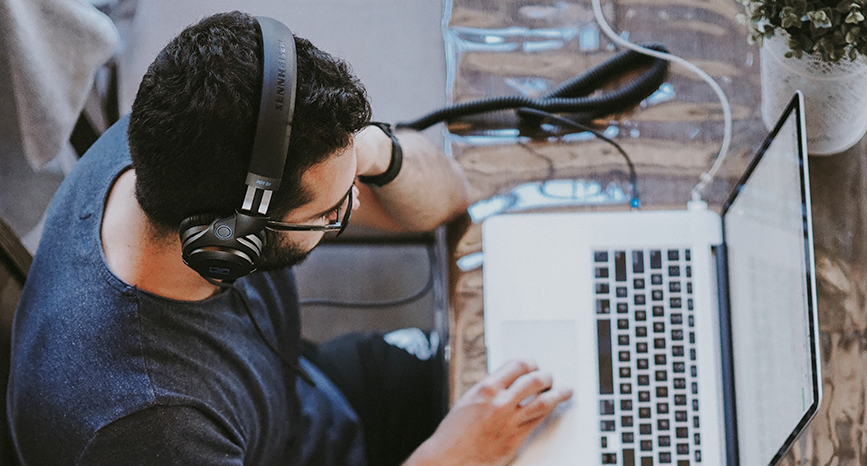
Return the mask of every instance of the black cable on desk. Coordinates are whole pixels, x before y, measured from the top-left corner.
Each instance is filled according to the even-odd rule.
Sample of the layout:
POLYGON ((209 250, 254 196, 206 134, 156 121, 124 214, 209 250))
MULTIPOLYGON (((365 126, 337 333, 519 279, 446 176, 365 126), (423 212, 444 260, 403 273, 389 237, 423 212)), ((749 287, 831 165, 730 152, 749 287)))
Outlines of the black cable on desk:
MULTIPOLYGON (((522 109, 533 109, 553 113, 577 114, 575 119, 584 122, 603 116, 624 111, 636 105, 657 90, 664 81, 668 70, 668 61, 647 56, 631 50, 619 53, 596 67, 559 86, 541 98, 535 99, 521 95, 496 97, 451 105, 435 111, 413 121, 399 123, 395 126, 421 130, 443 121, 450 121, 466 116, 497 111, 514 109, 527 120, 527 112, 522 109), (625 74, 649 66, 649 68, 635 79, 618 89, 600 93, 594 96, 588 96, 605 84, 616 80, 625 74)), ((643 44, 644 47, 663 52, 668 52, 662 44, 643 44)))

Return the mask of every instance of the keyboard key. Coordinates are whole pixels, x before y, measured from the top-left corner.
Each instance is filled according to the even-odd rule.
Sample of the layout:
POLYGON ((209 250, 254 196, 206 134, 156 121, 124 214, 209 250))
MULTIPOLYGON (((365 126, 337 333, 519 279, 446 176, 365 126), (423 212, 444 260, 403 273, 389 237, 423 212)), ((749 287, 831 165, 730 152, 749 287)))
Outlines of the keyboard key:
POLYGON ((625 287, 616 287, 615 289, 615 293, 617 297, 622 298, 627 297, 628 293, 627 288, 625 287))
POLYGON ((606 449, 607 449, 607 437, 603 436, 601 438, 601 448, 606 449))
POLYGON ((618 354, 619 361, 622 362, 626 362, 630 361, 630 356, 631 356, 629 351, 620 351, 618 354))
POLYGON ((671 445, 671 441, 670 436, 666 435, 662 435, 658 437, 658 445, 661 447, 668 447, 671 445))
POLYGON ((673 356, 679 357, 683 357, 684 355, 684 350, 685 352, 684 346, 678 345, 673 345, 672 348, 672 352, 673 356))
POLYGON ((688 428, 684 427, 679 427, 675 429, 675 434, 677 438, 688 438, 688 428))
POLYGON ((674 325, 682 325, 683 321, 683 315, 680 313, 672 313, 671 316, 671 324, 674 325))
POLYGON ((661 274, 651 274, 651 284, 654 285, 661 285, 663 281, 662 276, 661 274))
POLYGON ((684 334, 683 330, 679 329, 673 329, 671 333, 671 338, 676 341, 680 341, 684 339, 684 334))
POLYGON ((600 400, 600 415, 613 415, 615 412, 615 405, 613 400, 607 399, 603 399, 605 400, 600 400))
POLYGON ((651 440, 642 440, 640 443, 640 449, 643 451, 652 451, 653 447, 652 442, 651 440))
POLYGON ((686 387, 686 383, 685 378, 674 378, 674 388, 677 389, 685 389, 686 387))
POLYGON ((664 299, 664 295, 663 291, 658 289, 655 289, 651 291, 651 299, 655 301, 660 301, 664 299))
POLYGON ((610 301, 607 299, 597 299, 596 304, 596 314, 610 314, 610 301))
POLYGON ((694 416, 693 419, 693 427, 695 428, 699 428, 700 426, 699 418, 698 416, 694 416))
POLYGON ((679 410, 675 412, 675 420, 678 422, 686 422, 688 419, 687 412, 684 410, 679 410))
POLYGON ((699 404, 698 399, 693 399, 692 402, 692 409, 697 412, 699 409, 699 404))
POLYGON ((694 317, 693 315, 689 315, 688 318, 688 323, 689 327, 693 327, 695 326, 694 317))
POLYGON ((685 269, 685 275, 687 278, 691 278, 692 276, 692 272, 691 266, 686 266, 685 269))
POLYGON ((639 466, 653 466, 653 458, 651 457, 642 457, 641 460, 641 465, 639 466))
POLYGON ((628 313, 628 304, 625 302, 617 302, 616 307, 617 313, 624 314, 624 313, 628 313))
POLYGON ((654 348, 657 349, 664 349, 666 346, 666 340, 663 338, 658 338, 654 339, 654 348))
POLYGON ((601 431, 606 432, 611 432, 616 430, 616 425, 614 420, 601 420, 601 425, 600 427, 601 431))
POLYGON ((668 266, 668 276, 671 277, 679 277, 681 273, 680 266, 676 265, 672 266, 668 266))
POLYGON ((667 464, 671 463, 671 453, 669 452, 660 452, 659 455, 659 462, 662 464, 667 464))
POLYGON ((616 281, 621 282, 626 281, 627 274, 626 265, 626 255, 625 251, 615 251, 614 254, 615 278, 616 281))
POLYGON ((638 274, 644 273, 644 251, 632 251, 632 259, 633 273, 638 274))
POLYGON ((618 344, 624 346, 628 346, 629 344, 629 335, 627 334, 621 334, 623 335, 618 335, 618 344))
POLYGON ((617 321, 617 325, 618 329, 623 330, 625 330, 629 328, 629 320, 627 319, 618 319, 617 321))
POLYGON ((634 433, 630 432, 624 432, 621 437, 622 443, 633 443, 634 441, 634 433))
POLYGON ((672 309, 678 309, 682 308, 682 299, 678 297, 674 297, 670 298, 669 304, 672 309))
POLYGON ((657 429, 662 431, 666 431, 670 429, 670 424, 668 419, 661 419, 657 420, 657 429))
POLYGON ((692 284, 691 282, 687 282, 687 286, 686 286, 688 295, 689 294, 692 294, 693 290, 692 289, 692 284))
POLYGON ((624 411, 630 411, 633 409, 633 405, 632 400, 626 399, 620 401, 621 410, 624 411))
POLYGON ((673 372, 678 373, 684 373, 685 371, 685 363, 683 362, 674 362, 672 368, 673 372))
POLYGON ((632 427, 633 425, 633 417, 631 416, 622 416, 621 419, 621 426, 625 428, 626 427, 632 427))
POLYGON ((636 336, 639 337, 646 337, 647 335, 647 327, 645 326, 637 326, 636 329, 636 336))
POLYGON ((691 311, 694 310, 694 303, 693 299, 689 298, 687 300, 687 309, 691 311))
POLYGON ((677 462, 677 466, 690 466, 690 464, 689 460, 678 460, 677 462))
POLYGON ((656 390, 656 394, 657 398, 667 398, 668 396, 668 387, 664 385, 660 386, 657 386, 656 390))
POLYGON ((639 430, 641 435, 651 435, 652 433, 652 424, 646 423, 644 424, 640 424, 639 426, 639 430))
POLYGON ((635 319, 638 321, 646 321, 646 311, 642 310, 636 310, 635 315, 635 319))
POLYGON ((623 466, 635 466, 635 462, 634 451, 633 449, 624 449, 623 452, 623 466))
POLYGON ((616 453, 603 453, 602 456, 602 464, 617 464, 617 457, 616 453))
POLYGON ((690 373, 692 377, 697 377, 697 366, 693 365, 690 368, 690 373))
POLYGON ((679 259, 679 251, 677 250, 668 250, 667 252, 668 260, 671 261, 678 261, 679 259))
POLYGON ((684 252, 684 260, 689 261, 691 260, 691 250, 689 249, 685 249, 684 252))
POLYGON ((646 358, 638 358, 636 364, 638 369, 643 370, 645 370, 649 368, 649 360, 646 358))
POLYGON ((696 351, 693 347, 691 350, 690 348, 690 360, 695 361, 696 359, 696 351))
POLYGON ((639 418, 643 419, 647 419, 651 417, 651 409, 648 407, 640 407, 638 411, 639 415, 639 418))
POLYGON ((675 394, 674 397, 674 401, 675 405, 682 406, 683 406, 687 404, 687 399, 686 395, 680 394, 675 394))
POLYGON ((634 301, 635 305, 639 305, 639 306, 647 304, 646 303, 646 296, 643 294, 636 294, 634 297, 634 301))
POLYGON ((637 290, 643 290, 645 287, 645 280, 642 278, 635 278, 633 282, 633 288, 637 290))
POLYGON ((664 307, 660 306, 653 306, 652 311, 654 317, 660 317, 664 316, 664 307))
POLYGON ((631 368, 628 366, 624 366, 619 369, 619 373, 621 378, 629 378, 631 375, 631 368))
POLYGON ((669 410, 669 404, 667 403, 657 403, 657 413, 660 414, 668 414, 669 410))
POLYGON ((665 365, 666 363, 666 356, 663 352, 659 354, 655 354, 654 356, 655 364, 658 365, 665 365))
POLYGON ((657 370, 655 373, 655 380, 658 382, 663 382, 667 380, 668 378, 667 372, 664 370, 657 370))
POLYGON ((660 269, 662 266, 662 258, 661 251, 657 250, 652 250, 649 252, 650 262, 650 269, 660 269))
POLYGON ((673 293, 677 293, 681 292, 681 282, 679 281, 673 281, 669 283, 669 291, 673 293))
POLYGON ((695 446, 701 445, 701 440, 700 435, 699 433, 695 433, 693 437, 693 442, 695 446))
POLYGON ((664 332, 665 330, 665 326, 664 322, 654 322, 653 325, 654 332, 659 333, 664 332))
POLYGON ((648 351, 648 347, 647 342, 638 342, 636 345, 636 351, 639 353, 647 353, 648 351))
POLYGON ((605 283, 597 283, 596 286, 596 294, 607 294, 611 291, 610 290, 609 284, 605 283))
POLYGON ((700 450, 696 450, 694 454, 695 460, 695 461, 699 463, 702 461, 701 456, 701 452, 700 450))
POLYGON ((594 252, 594 261, 597 262, 607 262, 608 260, 608 252, 606 251, 598 251, 594 252))
POLYGON ((690 332, 689 335, 689 343, 691 344, 695 344, 695 334, 694 332, 690 332))
POLYGON ((650 379, 648 375, 644 374, 645 375, 639 375, 637 378, 637 382, 639 386, 646 386, 650 384, 650 379))
POLYGON ((691 393, 694 394, 698 394, 698 391, 697 382, 692 382, 691 385, 691 393))
POLYGON ((609 272, 607 267, 597 267, 595 270, 595 277, 598 278, 608 278, 609 276, 609 272))
POLYGON ((638 392, 640 402, 649 402, 650 400, 650 393, 651 392, 642 390, 638 392))
POLYGON ((613 394, 614 390, 612 356, 611 323, 609 320, 601 319, 597 321, 597 347, 599 375, 599 393, 604 395, 609 394, 613 394))
POLYGON ((631 394, 632 392, 632 387, 631 383, 621 383, 620 386, 620 393, 623 394, 631 394))

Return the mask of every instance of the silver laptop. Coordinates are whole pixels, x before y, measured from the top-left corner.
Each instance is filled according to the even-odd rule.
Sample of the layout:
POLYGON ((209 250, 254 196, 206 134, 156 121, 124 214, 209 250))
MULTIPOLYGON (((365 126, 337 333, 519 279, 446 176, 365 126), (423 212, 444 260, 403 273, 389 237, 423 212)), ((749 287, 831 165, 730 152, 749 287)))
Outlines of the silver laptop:
POLYGON ((783 456, 817 410, 822 397, 812 234, 803 99, 797 92, 718 216, 698 203, 680 211, 507 214, 491 217, 483 222, 485 340, 491 371, 513 358, 530 358, 554 375, 555 385, 573 387, 575 394, 525 443, 514 465, 772 465, 783 456))

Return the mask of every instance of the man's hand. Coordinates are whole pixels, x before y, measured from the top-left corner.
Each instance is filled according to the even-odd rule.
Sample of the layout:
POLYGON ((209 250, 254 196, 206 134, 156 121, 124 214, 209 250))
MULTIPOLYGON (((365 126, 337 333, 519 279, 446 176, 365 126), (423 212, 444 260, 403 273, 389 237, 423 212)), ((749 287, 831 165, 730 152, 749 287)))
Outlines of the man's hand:
POLYGON ((542 372, 532 363, 513 361, 488 376, 469 390, 452 408, 433 435, 406 461, 405 466, 416 465, 499 466, 506 464, 513 458, 530 433, 562 402, 570 398, 573 391, 566 389, 552 389, 552 378, 550 374, 542 372))

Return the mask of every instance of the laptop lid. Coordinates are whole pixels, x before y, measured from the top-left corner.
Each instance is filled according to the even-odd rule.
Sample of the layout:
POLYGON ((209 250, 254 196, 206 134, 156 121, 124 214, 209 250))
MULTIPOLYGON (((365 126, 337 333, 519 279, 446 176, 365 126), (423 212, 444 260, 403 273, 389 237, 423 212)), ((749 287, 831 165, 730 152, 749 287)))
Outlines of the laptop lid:
POLYGON ((729 430, 730 464, 759 465, 775 464, 780 460, 817 410, 821 399, 821 385, 810 194, 802 94, 797 92, 744 175, 723 209, 723 220, 728 276, 728 321, 731 339, 730 372, 724 375, 730 396, 726 397, 735 418, 729 430))

